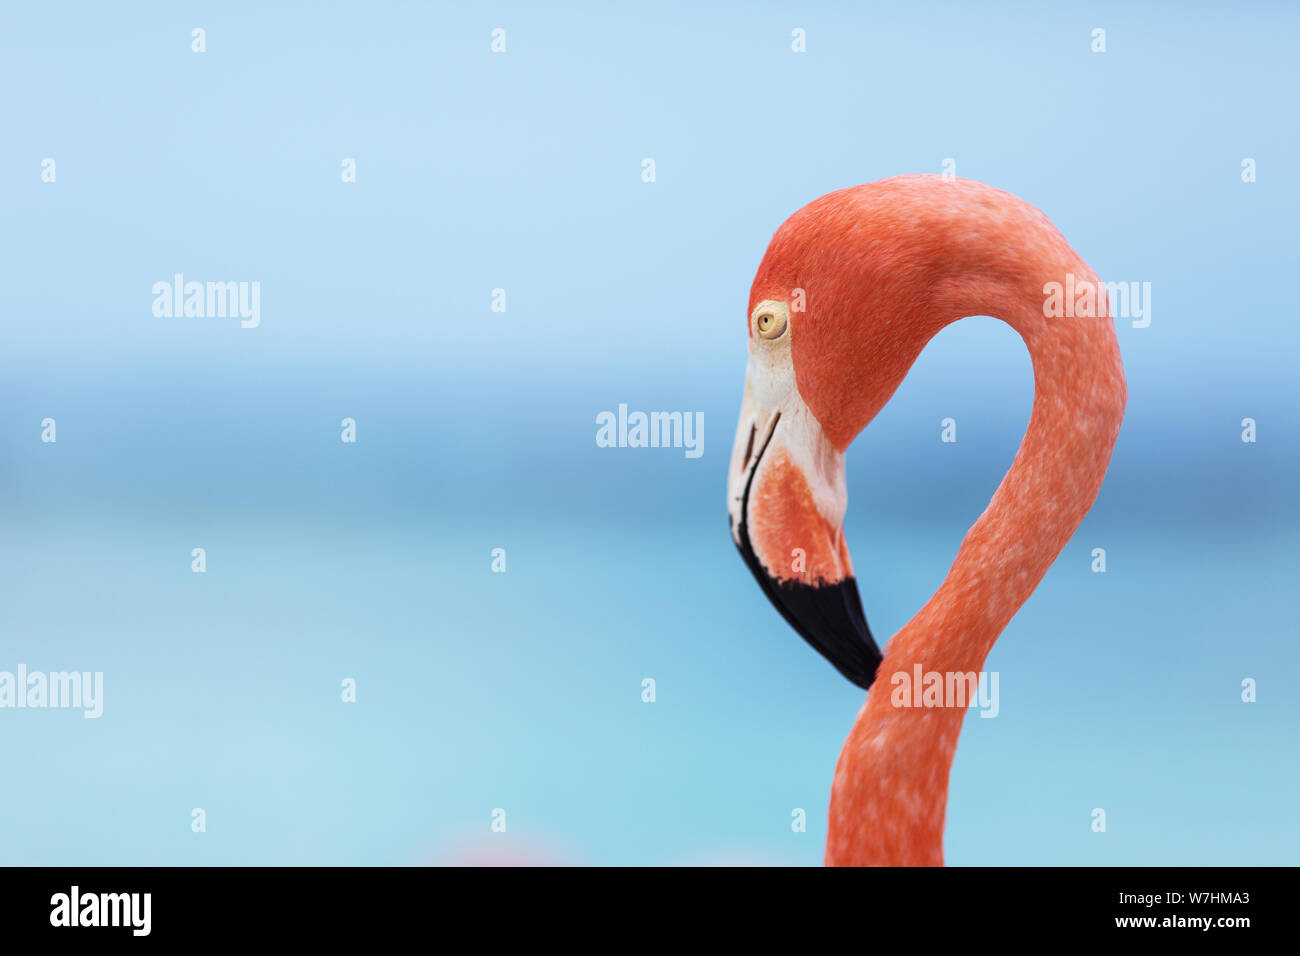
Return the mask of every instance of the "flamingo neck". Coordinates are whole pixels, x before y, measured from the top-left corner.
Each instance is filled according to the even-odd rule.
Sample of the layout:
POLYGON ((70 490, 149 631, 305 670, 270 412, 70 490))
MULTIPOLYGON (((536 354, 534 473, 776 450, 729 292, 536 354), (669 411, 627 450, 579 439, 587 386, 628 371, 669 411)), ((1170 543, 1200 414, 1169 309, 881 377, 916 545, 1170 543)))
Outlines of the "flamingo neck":
MULTIPOLYGON (((933 299, 940 317, 914 345, 917 354, 934 332, 963 315, 986 314, 1003 318, 1021 334, 1031 355, 1036 382, 1032 416, 1012 466, 983 513, 968 532, 945 580, 927 604, 889 641, 876 680, 841 752, 832 789, 826 857, 827 864, 940 865, 949 775, 966 706, 894 707, 894 674, 914 675, 914 668, 945 674, 979 673, 994 642, 1037 585, 1083 519, 1098 493, 1118 432, 1125 400, 1125 385, 1112 323, 1102 298, 1099 318, 1046 318, 1043 297, 1023 281, 977 278, 954 281, 933 299)), ((1053 261, 1032 263, 1034 275, 1073 273, 1077 281, 1097 282, 1095 274, 1062 242, 1053 246, 1053 261)))

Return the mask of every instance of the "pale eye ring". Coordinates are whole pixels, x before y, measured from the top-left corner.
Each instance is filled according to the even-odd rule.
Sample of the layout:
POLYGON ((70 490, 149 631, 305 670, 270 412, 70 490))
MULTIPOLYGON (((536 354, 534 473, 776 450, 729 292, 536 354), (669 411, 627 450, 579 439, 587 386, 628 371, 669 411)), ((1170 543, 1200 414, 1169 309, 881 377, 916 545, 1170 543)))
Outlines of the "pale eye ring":
POLYGON ((783 318, 772 311, 764 311, 757 316, 755 323, 756 331, 760 337, 769 340, 778 338, 786 331, 787 323, 783 318))

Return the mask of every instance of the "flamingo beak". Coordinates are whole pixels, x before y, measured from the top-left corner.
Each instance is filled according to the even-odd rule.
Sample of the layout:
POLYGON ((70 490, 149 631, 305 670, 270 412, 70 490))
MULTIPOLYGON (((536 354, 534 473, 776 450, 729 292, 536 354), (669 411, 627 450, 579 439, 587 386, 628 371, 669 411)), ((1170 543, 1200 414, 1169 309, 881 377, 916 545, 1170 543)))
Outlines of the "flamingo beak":
POLYGON ((729 512, 732 538, 763 592, 794 630, 850 681, 865 690, 871 686, 882 657, 865 620, 841 525, 846 505, 843 454, 831 446, 819 423, 795 393, 786 395, 774 406, 760 399, 747 382, 729 476, 729 512))

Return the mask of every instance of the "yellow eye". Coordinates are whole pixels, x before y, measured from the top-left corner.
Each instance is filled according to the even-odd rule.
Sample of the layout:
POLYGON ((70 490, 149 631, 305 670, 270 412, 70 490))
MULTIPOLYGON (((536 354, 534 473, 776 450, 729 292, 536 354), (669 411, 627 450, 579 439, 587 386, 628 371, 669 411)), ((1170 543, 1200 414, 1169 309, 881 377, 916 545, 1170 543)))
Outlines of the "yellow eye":
POLYGON ((786 322, 776 314, 769 312, 763 312, 757 318, 755 324, 758 334, 765 339, 773 339, 778 338, 785 332, 786 322))

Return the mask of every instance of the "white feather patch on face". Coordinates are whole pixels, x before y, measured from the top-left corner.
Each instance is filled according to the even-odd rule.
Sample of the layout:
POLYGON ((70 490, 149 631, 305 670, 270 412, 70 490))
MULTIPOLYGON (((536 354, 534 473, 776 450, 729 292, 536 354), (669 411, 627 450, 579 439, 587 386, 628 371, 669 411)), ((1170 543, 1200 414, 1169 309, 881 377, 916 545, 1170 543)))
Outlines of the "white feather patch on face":
POLYGON ((798 392, 791 348, 792 338, 798 333, 785 302, 766 300, 757 304, 750 317, 749 356, 744 394, 733 453, 729 485, 729 503, 733 517, 733 533, 739 521, 738 508, 748 474, 778 412, 781 417, 759 469, 775 457, 770 453, 780 447, 806 477, 818 511, 831 527, 840 528, 848 505, 843 454, 832 446, 823 429, 798 392), (772 328, 785 330, 774 338, 764 338, 759 331, 759 316, 773 315, 772 328))

